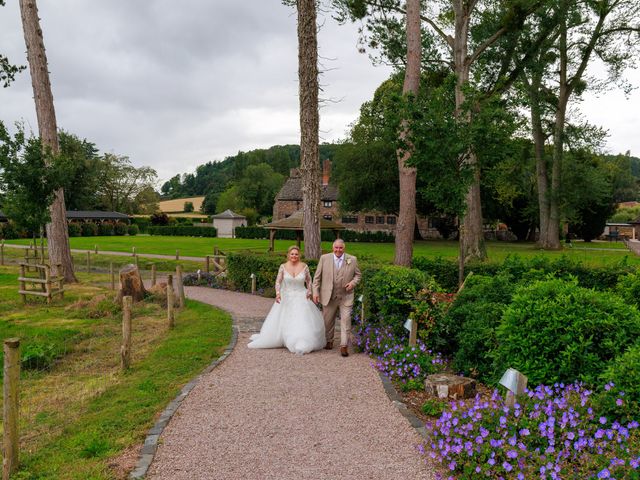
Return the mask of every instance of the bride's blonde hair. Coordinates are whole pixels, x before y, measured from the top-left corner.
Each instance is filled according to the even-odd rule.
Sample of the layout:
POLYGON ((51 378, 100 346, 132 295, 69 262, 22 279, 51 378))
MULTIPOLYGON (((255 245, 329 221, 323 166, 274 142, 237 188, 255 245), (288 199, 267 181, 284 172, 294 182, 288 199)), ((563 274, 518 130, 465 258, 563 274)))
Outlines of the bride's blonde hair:
POLYGON ((291 251, 296 250, 300 253, 300 249, 297 245, 293 245, 289 247, 287 251, 287 258, 291 251))

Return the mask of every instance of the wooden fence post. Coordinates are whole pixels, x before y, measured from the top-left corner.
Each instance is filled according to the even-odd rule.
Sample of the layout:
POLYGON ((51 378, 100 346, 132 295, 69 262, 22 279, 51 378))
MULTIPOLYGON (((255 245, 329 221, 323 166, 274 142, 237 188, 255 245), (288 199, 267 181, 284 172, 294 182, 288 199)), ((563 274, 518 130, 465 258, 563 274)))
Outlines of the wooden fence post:
POLYGON ((167 277, 167 315, 168 325, 170 329, 174 327, 175 320, 174 315, 174 302, 173 279, 173 275, 169 274, 167 277))
POLYGON ((132 247, 132 256, 135 256, 136 254, 136 247, 134 247, 136 246, 132 247))
POLYGON ((409 345, 412 346, 416 346, 417 342, 417 323, 415 319, 411 319, 411 325, 409 341, 409 345))
POLYGON ((179 264, 176 268, 177 285, 178 293, 179 307, 182 308, 185 306, 185 297, 182 273, 183 275, 182 268, 179 264))
MULTIPOLYGON (((26 269, 24 264, 23 264, 21 265, 20 266, 20 276, 21 280, 20 281, 20 291, 22 292, 26 291, 26 282, 23 280, 26 276, 26 269)), ((24 304, 25 303, 26 305, 26 295, 23 293, 21 293, 22 299, 24 304)))
POLYGON ((205 264, 206 269, 206 273, 209 273, 210 271, 210 256, 208 255, 206 255, 205 264))
POLYGON ((98 247, 97 243, 94 247, 94 250, 95 254, 98 254, 98 247))
POLYGON ((123 303, 122 338, 121 353, 121 368, 124 370, 128 369, 130 365, 131 347, 131 318, 132 296, 123 296, 123 303))
POLYGON ((138 255, 136 255, 134 257, 134 261, 137 268, 139 266, 138 259, 138 255))
POLYGON ((113 262, 110 262, 110 274, 111 286, 111 290, 115 290, 115 278, 114 267, 113 262))
POLYGON ((3 414, 3 480, 8 480, 11 474, 17 470, 19 459, 19 434, 18 430, 19 418, 19 389, 20 367, 20 340, 17 338, 9 338, 4 340, 3 395, 4 395, 3 414))
POLYGON ((2 240, 2 241, 0 244, 0 265, 4 265, 4 240, 2 240))
POLYGON ((91 253, 89 250, 86 252, 87 258, 87 273, 90 273, 91 269, 91 265, 90 258, 91 253))
POLYGON ((256 293, 256 289, 257 277, 253 272, 251 275, 251 293, 254 294, 256 293))
POLYGON ((156 285, 156 279, 157 281, 156 274, 156 266, 157 265, 153 264, 151 266, 151 285, 152 287, 156 285))
POLYGON ((179 259, 179 249, 176 249, 175 260, 178 261, 179 259))

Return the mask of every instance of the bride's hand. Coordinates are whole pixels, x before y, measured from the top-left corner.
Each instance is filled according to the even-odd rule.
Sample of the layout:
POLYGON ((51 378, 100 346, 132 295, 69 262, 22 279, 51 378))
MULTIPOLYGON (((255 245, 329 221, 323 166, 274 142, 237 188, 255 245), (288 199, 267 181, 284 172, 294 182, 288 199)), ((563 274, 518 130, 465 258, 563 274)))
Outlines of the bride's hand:
POLYGON ((276 303, 280 303, 281 299, 281 294, 279 293, 276 294, 276 300, 275 298, 276 303))

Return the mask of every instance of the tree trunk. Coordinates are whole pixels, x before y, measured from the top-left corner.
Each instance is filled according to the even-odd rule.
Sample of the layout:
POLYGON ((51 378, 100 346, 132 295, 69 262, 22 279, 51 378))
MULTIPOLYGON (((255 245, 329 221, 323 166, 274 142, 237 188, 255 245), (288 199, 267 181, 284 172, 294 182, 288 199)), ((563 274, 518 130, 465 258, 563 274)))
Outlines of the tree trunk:
POLYGON ((320 182, 319 153, 318 69, 317 62, 317 32, 315 0, 297 0, 298 16, 299 74, 300 127, 301 131, 301 167, 304 222, 304 257, 308 259, 317 259, 321 257, 320 212, 321 191, 320 182))
MULTIPOLYGON (((462 218, 462 224, 460 230, 460 256, 459 260, 460 278, 464 277, 464 264, 470 260, 484 260, 486 256, 486 250, 484 240, 480 188, 480 174, 477 157, 473 151, 468 151, 462 162, 473 170, 473 178, 466 196, 466 210, 462 218)), ((461 0, 453 1, 455 16, 454 59, 456 78, 455 96, 456 106, 455 113, 458 121, 470 123, 472 120, 470 111, 464 104, 466 100, 464 89, 469 80, 470 59, 468 55, 468 42, 470 15, 471 13, 467 4, 461 0)))
MULTIPOLYGON (((57 155, 59 151, 57 128, 55 112, 42 33, 39 22, 36 0, 20 0, 20 6, 25 40, 34 96, 39 132, 45 155, 57 155)), ((74 272, 69 243, 64 195, 63 190, 59 189, 55 194, 53 202, 50 206, 51 222, 46 226, 47 233, 49 258, 54 275, 63 275, 66 283, 77 282, 74 272), (57 264, 62 265, 62 272, 57 272, 57 264)))
MULTIPOLYGON (((395 244, 395 254, 394 265, 411 266, 413 251, 413 244, 416 219, 416 186, 417 168, 406 166, 411 157, 413 148, 409 138, 409 122, 405 119, 402 123, 402 129, 400 133, 400 140, 404 143, 404 147, 396 152, 399 172, 399 185, 400 193, 399 212, 396 229, 395 244)), ((403 91, 404 96, 412 95, 417 96, 420 81, 421 43, 420 18, 420 0, 407 0, 406 20, 407 42, 407 66, 405 72, 403 91)))
POLYGON ((138 269, 134 264, 128 264, 120 270, 120 289, 116 301, 121 302, 123 297, 127 296, 131 296, 134 302, 137 302, 143 300, 146 294, 146 290, 138 269))
POLYGON ((538 243, 541 248, 549 248, 547 243, 548 237, 550 208, 548 186, 548 176, 547 165, 544 150, 544 134, 542 124, 540 91, 542 76, 534 72, 531 82, 528 86, 530 102, 532 133, 534 144, 536 167, 539 211, 539 236, 538 243))

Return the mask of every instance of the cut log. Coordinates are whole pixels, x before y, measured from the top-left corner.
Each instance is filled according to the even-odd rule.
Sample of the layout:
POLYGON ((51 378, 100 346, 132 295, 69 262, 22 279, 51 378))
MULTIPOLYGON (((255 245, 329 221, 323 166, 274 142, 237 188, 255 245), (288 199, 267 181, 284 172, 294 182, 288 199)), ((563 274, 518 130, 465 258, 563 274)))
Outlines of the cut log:
POLYGON ((146 291, 137 266, 132 264, 128 264, 121 269, 119 273, 120 277, 120 288, 117 299, 121 303, 124 296, 131 296, 134 302, 142 301, 146 295, 146 291))
POLYGON ((439 398, 464 399, 475 397, 476 392, 476 380, 469 378, 445 373, 428 375, 425 381, 425 388, 426 392, 439 398))

